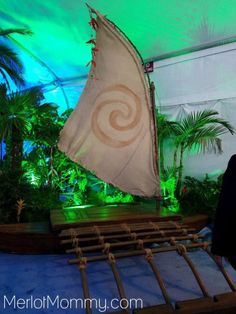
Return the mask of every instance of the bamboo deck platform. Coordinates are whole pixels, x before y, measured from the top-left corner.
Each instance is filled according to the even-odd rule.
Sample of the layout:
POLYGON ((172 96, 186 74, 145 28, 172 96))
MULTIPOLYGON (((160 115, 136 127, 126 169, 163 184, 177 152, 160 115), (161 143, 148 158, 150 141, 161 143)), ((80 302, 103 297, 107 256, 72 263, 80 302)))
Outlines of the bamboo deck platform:
MULTIPOLYGON (((199 314, 208 313, 223 314, 236 313, 236 287, 232 279, 224 268, 216 264, 232 292, 211 296, 198 269, 195 265, 190 256, 189 251, 198 249, 208 255, 215 262, 214 258, 210 251, 209 247, 210 243, 202 241, 202 236, 194 233, 195 230, 184 224, 182 220, 177 217, 172 221, 169 215, 166 220, 161 217, 157 220, 151 221, 149 219, 138 222, 92 225, 62 230, 59 235, 61 239, 61 245, 65 246, 66 253, 75 254, 75 258, 68 260, 69 264, 74 264, 78 265, 82 282, 84 299, 90 299, 90 289, 87 269, 89 263, 100 261, 106 261, 112 273, 117 287, 118 295, 122 305, 125 300, 128 300, 120 272, 118 260, 124 258, 143 256, 145 267, 150 267, 163 296, 163 303, 155 306, 134 310, 132 314, 177 313, 199 314), (156 255, 171 251, 179 254, 191 271, 202 293, 202 297, 194 299, 185 300, 178 301, 173 304, 164 280, 155 259, 156 255)), ((86 314, 92 314, 92 309, 91 304, 86 304, 86 314)), ((131 312, 122 310, 115 313, 129 313, 131 312)))
MULTIPOLYGON (((73 207, 62 210, 55 210, 51 211, 51 221, 49 222, 26 223, 12 224, 0 224, 0 251, 31 254, 49 253, 63 253, 63 249, 58 238, 58 233, 62 230, 70 228, 82 227, 105 224, 114 224, 142 222, 144 220, 149 221, 168 220, 179 221, 183 218, 179 215, 174 215, 166 217, 159 217, 154 205, 127 204, 123 205, 121 204, 118 206, 96 206, 84 208, 73 208, 73 207)), ((194 217, 190 217, 183 219, 183 223, 194 229, 199 230, 205 226, 207 221, 207 216, 203 215, 199 215, 194 217)))
MULTIPOLYGON (((51 223, 53 231, 59 231, 68 228, 83 226, 94 224, 119 223, 132 221, 133 222, 138 221, 142 221, 142 219, 146 219, 154 220, 158 219, 159 215, 154 205, 126 204, 125 205, 119 204, 120 205, 108 206, 96 206, 85 208, 78 208, 74 207, 66 208, 63 210, 52 210, 50 214, 51 223)), ((180 215, 175 215, 171 214, 171 220, 177 220, 182 219, 180 215)), ((165 217, 161 218, 165 220, 165 217)), ((169 216, 167 219, 170 220, 169 216)))

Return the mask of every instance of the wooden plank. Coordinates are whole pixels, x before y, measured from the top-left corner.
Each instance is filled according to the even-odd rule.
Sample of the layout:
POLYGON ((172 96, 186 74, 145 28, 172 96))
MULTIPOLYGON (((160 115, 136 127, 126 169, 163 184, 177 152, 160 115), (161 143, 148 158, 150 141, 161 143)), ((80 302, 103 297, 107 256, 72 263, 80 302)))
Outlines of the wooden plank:
POLYGON ((236 306, 236 292, 227 292, 229 293, 225 293, 217 295, 214 296, 214 300, 217 302, 223 303, 230 304, 233 306, 236 306))
POLYGON ((169 314, 174 313, 174 312, 173 308, 169 305, 163 304, 159 305, 157 305, 144 308, 140 309, 135 309, 133 312, 133 314, 169 314))
MULTIPOLYGON (((146 253, 145 249, 141 249, 143 250, 137 250, 118 252, 120 253, 114 253, 115 258, 119 258, 132 257, 141 255, 145 255, 146 253)), ((158 253, 169 252, 173 251, 177 251, 178 248, 175 246, 164 246, 166 247, 154 248, 152 250, 153 254, 158 253)), ((93 262, 105 260, 107 259, 107 255, 103 254, 100 254, 96 256, 88 256, 87 259, 88 262, 93 262)), ((186 249, 200 248, 206 246, 206 243, 202 243, 198 242, 200 243, 195 243, 187 244, 185 245, 186 249)), ((73 259, 68 260, 68 263, 72 265, 72 264, 76 264, 81 260, 77 258, 73 259)))
POLYGON ((207 225, 208 222, 209 224, 210 219, 208 215, 202 214, 198 214, 200 215, 195 215, 187 217, 183 217, 183 223, 188 225, 191 229, 191 227, 197 229, 195 230, 200 230, 207 225))
POLYGON ((8 224, 0 224, 0 232, 3 233, 25 233, 38 233, 45 234, 50 233, 50 227, 48 222, 36 222, 32 223, 26 223, 8 224))
POLYGON ((73 228, 69 228, 61 231, 59 237, 71 237, 71 233, 73 230, 73 234, 77 236, 84 236, 112 234, 127 234, 129 235, 134 232, 147 231, 153 231, 157 230, 160 231, 160 235, 163 237, 165 236, 165 232, 172 230, 183 230, 181 231, 187 230, 187 226, 179 224, 177 226, 173 226, 170 221, 160 221, 160 219, 154 223, 148 220, 143 223, 144 219, 142 219, 142 222, 138 222, 134 223, 132 221, 127 223, 121 223, 116 221, 108 224, 90 224, 86 226, 82 225, 83 226, 76 226, 73 228))
POLYGON ((170 216, 172 221, 181 221, 182 217, 179 215, 173 215, 165 217, 161 217, 156 214, 156 209, 148 207, 142 205, 126 206, 128 205, 116 207, 112 206, 102 207, 78 208, 74 208, 61 210, 51 210, 50 215, 51 223, 53 230, 62 230, 68 228, 72 228, 78 226, 84 226, 94 224, 98 225, 101 224, 119 223, 133 221, 131 222, 146 220, 151 220, 158 221, 159 219, 165 221, 170 220, 170 216))
POLYGON ((49 223, 45 222, 37 222, 35 223, 2 224, 0 226, 0 250, 6 252, 20 253, 29 254, 37 254, 46 253, 50 254, 55 253, 62 253, 63 251, 60 245, 60 242, 57 234, 51 231, 49 223))
POLYGON ((203 298, 191 300, 176 302, 176 313, 191 314, 205 314, 209 313, 220 314, 235 314, 236 312, 236 299, 235 292, 229 292, 231 293, 227 293, 219 295, 214 297, 215 303, 212 298, 203 298))
POLYGON ((35 233, 19 233, 15 232, 11 233, 4 232, 0 232, 0 250, 2 251, 15 253, 34 254, 39 254, 46 253, 50 254, 55 253, 61 253, 64 251, 61 246, 57 235, 56 234, 48 233, 49 234, 43 233, 39 234, 35 233))
MULTIPOLYGON (((153 231, 137 232, 136 230, 135 234, 134 233, 119 234, 103 235, 103 240, 107 242, 116 240, 121 239, 129 239, 134 237, 134 235, 136 236, 136 238, 142 239, 146 237, 153 238, 156 236, 162 236, 162 232, 163 230, 159 231, 153 231)), ((100 239, 98 235, 86 237, 79 237, 79 234, 75 237, 79 239, 79 243, 81 244, 82 243, 83 244, 87 242, 92 243, 97 242, 97 244, 100 240, 100 239)), ((171 236, 177 236, 181 234, 185 235, 185 231, 182 229, 174 229, 172 230, 165 230, 164 234, 165 234, 166 237, 171 236)), ((70 238, 62 240, 60 244, 68 244, 73 243, 74 238, 70 238)), ((189 233, 193 233, 196 229, 184 229, 189 233)))
POLYGON ((213 299, 209 297, 204 297, 202 298, 196 299, 177 302, 176 302, 175 306, 176 310, 193 311, 190 313, 197 313, 202 310, 213 309, 214 305, 213 299))
MULTIPOLYGON (((140 239, 136 239, 138 240, 120 241, 122 242, 109 243, 111 249, 118 249, 116 248, 124 249, 127 247, 138 245, 140 239)), ((82 246, 81 247, 82 252, 92 252, 101 251, 105 249, 105 244, 100 244, 96 245, 82 246)), ((151 238, 143 239, 142 242, 145 246, 145 244, 158 243, 158 244, 170 241, 172 237, 167 237, 163 238, 159 237, 160 238, 151 238)), ((189 240, 194 240, 195 238, 194 236, 188 235, 186 236, 177 236, 175 237, 176 241, 189 240)), ((76 252, 76 248, 73 248, 66 250, 66 253, 72 253, 76 252)), ((202 238, 199 235, 198 239, 202 238)))

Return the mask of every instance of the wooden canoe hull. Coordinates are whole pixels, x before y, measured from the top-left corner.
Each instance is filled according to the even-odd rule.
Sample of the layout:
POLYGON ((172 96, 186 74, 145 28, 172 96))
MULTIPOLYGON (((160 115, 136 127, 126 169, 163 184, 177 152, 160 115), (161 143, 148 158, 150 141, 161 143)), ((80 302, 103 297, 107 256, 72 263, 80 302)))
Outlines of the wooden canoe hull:
MULTIPOLYGON (((28 223, 10 224, 0 225, 0 251, 16 253, 27 254, 52 254, 65 253, 62 247, 60 244, 60 240, 58 236, 58 232, 62 229, 73 227, 77 224, 76 223, 70 224, 66 223, 56 230, 51 229, 50 223, 39 222, 37 223, 28 223)), ((186 219, 183 219, 183 223, 186 223, 190 227, 199 230, 205 226, 209 217, 200 215, 199 216, 191 217, 186 219)), ((94 220, 94 218, 90 220, 88 218, 84 221, 81 219, 77 222, 78 226, 83 226, 102 223, 103 224, 107 224, 114 223, 114 217, 110 220, 108 216, 108 220, 101 219, 101 221, 98 219, 94 220)), ((132 215, 134 216, 124 217, 129 221, 142 221, 143 216, 137 215, 132 215)), ((123 221, 118 219, 117 223, 121 223, 123 221)), ((176 219, 177 219, 177 216, 173 217, 176 219)), ((146 214, 146 219, 148 216, 146 214)), ((150 215, 150 220, 152 218, 150 215)))
POLYGON ((27 254, 44 254, 63 253, 63 250, 61 248, 57 234, 50 231, 49 224, 45 223, 24 223, 20 224, 14 224, 0 225, 0 251, 16 253, 27 254))

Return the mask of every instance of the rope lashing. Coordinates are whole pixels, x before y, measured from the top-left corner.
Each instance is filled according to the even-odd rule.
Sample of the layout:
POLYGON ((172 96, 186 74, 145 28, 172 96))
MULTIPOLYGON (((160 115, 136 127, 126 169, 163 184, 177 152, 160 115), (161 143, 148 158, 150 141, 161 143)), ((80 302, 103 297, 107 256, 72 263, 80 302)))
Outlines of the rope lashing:
POLYGON ((171 237, 170 240, 170 244, 174 246, 176 245, 176 241, 175 237, 171 237))
POLYGON ((104 245, 104 236, 99 236, 98 238, 98 242, 102 245, 104 245))
POLYGON ((76 247, 75 250, 75 252, 78 257, 82 257, 83 255, 83 253, 81 247, 76 247))
POLYGON ((110 249, 111 244, 109 243, 105 243, 104 246, 103 253, 104 253, 108 254, 110 249))
POLYGON ((187 251, 186 247, 182 244, 176 244, 178 254, 182 256, 183 255, 187 253, 187 251))
POLYGON ((145 248, 146 256, 145 257, 148 262, 151 262, 149 261, 153 260, 154 257, 153 256, 152 250, 148 248, 146 250, 145 248))
POLYGON ((140 249, 144 249, 144 243, 142 239, 138 239, 137 248, 140 249))
POLYGON ((74 248, 78 247, 79 241, 79 239, 77 237, 77 232, 72 228, 70 229, 69 230, 70 236, 72 241, 72 245, 74 248))
POLYGON ((173 221, 169 221, 169 223, 173 225, 173 227, 174 225, 176 229, 181 229, 181 226, 175 222, 173 221))
POLYGON ((122 229, 124 229, 126 233, 130 234, 131 233, 131 229, 128 225, 124 223, 125 224, 121 224, 122 229))
POLYGON ((205 242, 203 242, 203 249, 206 250, 207 250, 210 244, 211 243, 205 242))
POLYGON ((186 253, 187 253, 187 249, 186 248, 183 244, 177 243, 176 244, 176 240, 175 237, 171 237, 170 239, 170 243, 174 246, 176 246, 176 247, 178 254, 182 256, 186 253))
POLYGON ((160 230, 159 226, 151 221, 149 221, 149 224, 152 226, 155 231, 160 231, 160 230))
POLYGON ((188 230, 184 228, 182 230, 183 235, 188 235, 188 230))
POLYGON ((98 226, 94 225, 96 226, 93 226, 93 229, 94 231, 97 235, 99 238, 101 236, 101 232, 98 226))
POLYGON ((87 267, 87 258, 86 257, 82 257, 79 262, 79 266, 80 270, 86 269, 87 267))
POLYGON ((160 230, 160 235, 163 237, 167 236, 166 235, 164 231, 162 230, 160 230))
POLYGON ((134 232, 130 234, 130 238, 133 240, 136 240, 137 238, 137 233, 134 232))
POLYGON ((75 237, 72 239, 72 247, 77 248, 79 244, 79 239, 75 237))
POLYGON ((69 228, 69 233, 71 237, 71 239, 75 238, 78 234, 77 233, 72 227, 70 230, 69 228))
POLYGON ((115 264, 116 262, 116 260, 114 254, 110 253, 108 255, 108 260, 110 264, 115 264))
POLYGON ((193 236, 193 241, 196 242, 199 238, 200 237, 196 234, 191 235, 193 236))

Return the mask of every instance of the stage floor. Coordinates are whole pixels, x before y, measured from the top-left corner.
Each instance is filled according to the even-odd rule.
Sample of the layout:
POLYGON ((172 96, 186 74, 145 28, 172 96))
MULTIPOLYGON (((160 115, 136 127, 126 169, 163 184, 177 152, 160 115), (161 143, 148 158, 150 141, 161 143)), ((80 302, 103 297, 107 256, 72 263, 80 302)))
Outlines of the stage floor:
MULTIPOLYGON (((9 301, 14 295, 18 298, 26 299, 33 298, 35 299, 49 296, 52 300, 58 296, 63 300, 62 305, 67 306, 67 300, 74 298, 83 298, 82 285, 79 269, 77 265, 67 265, 68 255, 19 255, 0 253, 0 312, 9 314, 22 313, 22 310, 13 308, 13 306, 7 306, 4 311, 3 296, 6 295, 9 301)), ((164 302, 160 289, 150 267, 143 256, 125 258, 117 260, 117 266, 123 282, 125 291, 128 299, 134 298, 141 299, 144 307, 160 304, 164 302)), ((181 256, 174 252, 168 252, 155 255, 155 263, 157 264, 169 294, 172 302, 189 299, 194 299, 202 296, 201 292, 193 275, 181 256)), ((103 260, 102 262, 90 263, 87 266, 87 271, 91 297, 101 301, 100 305, 104 305, 105 299, 108 306, 111 300, 119 297, 118 291, 109 264, 103 260)), ((200 250, 189 253, 194 263, 199 270, 201 274, 208 291, 211 296, 230 291, 230 290, 222 275, 213 262, 204 252, 200 250)), ((52 306, 48 308, 34 309, 30 308, 23 310, 24 313, 31 314, 44 314, 48 313, 63 314, 85 313, 85 310, 81 308, 71 308, 63 309, 52 306)), ((236 272, 231 268, 229 264, 226 264, 226 268, 233 279, 236 283, 236 272)), ((93 313, 102 313, 94 304, 93 313)), ((40 306, 40 301, 35 304, 40 306)))

